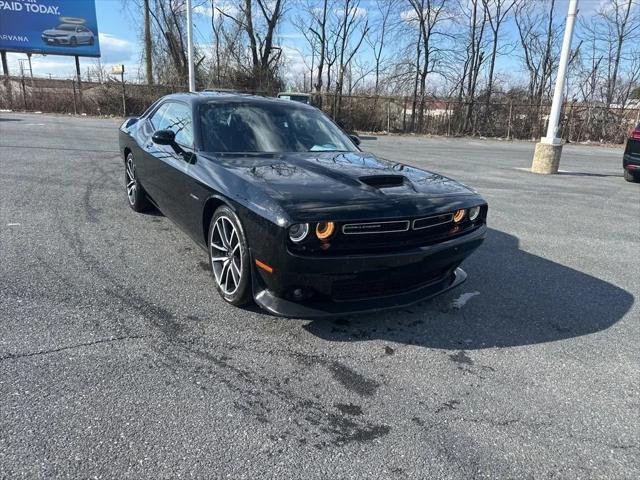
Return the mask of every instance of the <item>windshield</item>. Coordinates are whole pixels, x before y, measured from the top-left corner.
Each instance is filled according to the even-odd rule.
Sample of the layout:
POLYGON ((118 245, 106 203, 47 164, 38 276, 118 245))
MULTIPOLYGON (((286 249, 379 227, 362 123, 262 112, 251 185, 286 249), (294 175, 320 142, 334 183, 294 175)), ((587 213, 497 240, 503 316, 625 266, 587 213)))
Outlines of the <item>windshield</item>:
POLYGON ((69 25, 60 25, 55 29, 60 30, 71 31, 75 31, 76 27, 77 26, 69 25))
POLYGON ((280 103, 259 103, 255 102, 235 103, 223 104, 217 103, 203 104, 200 108, 201 132, 205 151, 230 153, 253 152, 269 153, 290 152, 356 151, 354 144, 346 134, 319 111, 280 103))

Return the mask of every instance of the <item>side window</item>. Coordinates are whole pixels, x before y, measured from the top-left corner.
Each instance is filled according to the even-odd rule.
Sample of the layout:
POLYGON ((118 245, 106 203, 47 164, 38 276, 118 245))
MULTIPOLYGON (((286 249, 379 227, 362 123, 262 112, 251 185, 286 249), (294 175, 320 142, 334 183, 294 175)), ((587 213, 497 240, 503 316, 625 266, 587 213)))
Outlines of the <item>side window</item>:
POLYGON ((183 146, 192 147, 193 145, 193 132, 191 110, 188 106, 180 103, 168 103, 169 106, 163 118, 165 124, 162 128, 171 130, 176 134, 175 138, 177 143, 183 146))
POLYGON ((150 118, 154 131, 161 130, 171 130, 176 134, 175 138, 177 143, 183 146, 189 147, 193 147, 193 129, 190 108, 186 105, 180 103, 168 102, 159 107, 156 111, 150 118))
POLYGON ((164 120, 165 114, 169 105, 165 103, 158 108, 152 115, 150 118, 150 120, 155 130, 161 130, 166 128, 164 120))

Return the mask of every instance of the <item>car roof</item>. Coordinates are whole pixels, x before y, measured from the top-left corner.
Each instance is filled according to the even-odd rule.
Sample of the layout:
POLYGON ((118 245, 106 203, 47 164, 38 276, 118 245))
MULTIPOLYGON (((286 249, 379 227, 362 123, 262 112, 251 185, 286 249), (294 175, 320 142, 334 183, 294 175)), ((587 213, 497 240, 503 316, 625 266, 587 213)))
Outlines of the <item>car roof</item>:
POLYGON ((292 108, 302 108, 315 109, 314 107, 300 103, 295 103, 287 100, 271 97, 267 97, 240 92, 226 91, 219 91, 209 90, 211 91, 191 92, 183 92, 175 93, 164 96, 161 100, 176 100, 191 104, 193 106, 201 104, 214 103, 234 103, 236 102, 262 104, 278 104, 292 108))

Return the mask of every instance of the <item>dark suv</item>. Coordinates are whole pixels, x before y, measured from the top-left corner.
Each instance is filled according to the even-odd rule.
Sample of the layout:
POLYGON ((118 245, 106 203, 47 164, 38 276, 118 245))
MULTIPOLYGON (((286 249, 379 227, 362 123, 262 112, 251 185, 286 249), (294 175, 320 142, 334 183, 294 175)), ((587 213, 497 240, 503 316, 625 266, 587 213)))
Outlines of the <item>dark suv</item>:
POLYGON ((640 182, 640 123, 630 133, 627 141, 623 159, 624 179, 630 182, 640 182))

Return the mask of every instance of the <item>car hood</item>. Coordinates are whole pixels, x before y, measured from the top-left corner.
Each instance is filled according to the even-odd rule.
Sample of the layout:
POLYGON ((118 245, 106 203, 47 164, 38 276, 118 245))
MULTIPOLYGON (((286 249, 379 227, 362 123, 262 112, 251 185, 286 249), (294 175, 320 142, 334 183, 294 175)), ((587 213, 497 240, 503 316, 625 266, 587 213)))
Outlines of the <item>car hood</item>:
POLYGON ((258 154, 215 154, 215 162, 231 170, 251 183, 264 189, 297 219, 316 218, 318 213, 350 213, 331 218, 366 218, 395 216, 402 217, 437 210, 459 208, 464 204, 478 203, 477 194, 468 187, 447 177, 403 164, 382 159, 368 153, 358 152, 314 152, 310 153, 258 154))

